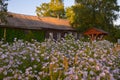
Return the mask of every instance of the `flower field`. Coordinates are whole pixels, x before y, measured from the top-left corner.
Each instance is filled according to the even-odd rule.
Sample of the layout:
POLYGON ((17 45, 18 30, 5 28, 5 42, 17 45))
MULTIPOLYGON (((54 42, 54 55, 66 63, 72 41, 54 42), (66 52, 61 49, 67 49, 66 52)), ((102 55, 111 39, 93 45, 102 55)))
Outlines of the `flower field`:
POLYGON ((113 44, 108 41, 104 40, 105 41, 98 41, 93 43, 91 42, 84 42, 80 40, 74 40, 74 38, 71 39, 67 38, 68 39, 63 39, 59 41, 54 41, 49 39, 42 42, 41 43, 34 40, 31 42, 21 40, 17 40, 15 39, 13 43, 5 43, 2 41, 0 41, 0 80, 48 80, 119 80, 120 78, 120 52, 118 51, 113 50, 113 44))

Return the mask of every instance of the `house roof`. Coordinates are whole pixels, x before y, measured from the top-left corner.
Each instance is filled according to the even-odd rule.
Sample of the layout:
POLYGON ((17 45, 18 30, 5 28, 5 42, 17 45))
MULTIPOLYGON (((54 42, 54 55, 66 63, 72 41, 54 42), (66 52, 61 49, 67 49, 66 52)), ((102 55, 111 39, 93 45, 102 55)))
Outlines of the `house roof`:
POLYGON ((94 28, 91 28, 84 32, 85 35, 98 34, 102 34, 107 35, 109 33, 105 31, 104 30, 93 27, 94 28))
POLYGON ((13 13, 9 12, 9 16, 10 15, 13 17, 8 17, 7 20, 8 21, 7 25, 4 26, 15 28, 30 29, 38 29, 36 30, 41 29, 50 29, 65 30, 74 30, 70 25, 68 20, 64 19, 61 19, 49 17, 41 17, 28 15, 20 14, 13 13))

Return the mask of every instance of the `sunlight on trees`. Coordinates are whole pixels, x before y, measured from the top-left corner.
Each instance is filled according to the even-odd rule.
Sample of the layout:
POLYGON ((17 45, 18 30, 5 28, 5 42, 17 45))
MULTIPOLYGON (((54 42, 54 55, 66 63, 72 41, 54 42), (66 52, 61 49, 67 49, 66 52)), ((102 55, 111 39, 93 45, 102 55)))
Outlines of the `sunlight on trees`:
POLYGON ((51 2, 49 3, 44 3, 39 6, 36 8, 36 12, 37 16, 49 16, 53 17, 62 18, 64 17, 65 10, 64 9, 64 4, 62 0, 51 0, 51 2))

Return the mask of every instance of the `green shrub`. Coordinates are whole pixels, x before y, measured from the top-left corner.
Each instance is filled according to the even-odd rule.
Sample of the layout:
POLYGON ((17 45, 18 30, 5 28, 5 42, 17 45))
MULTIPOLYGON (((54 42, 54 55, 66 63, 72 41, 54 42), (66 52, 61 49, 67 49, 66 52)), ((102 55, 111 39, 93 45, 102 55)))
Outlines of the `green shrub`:
POLYGON ((2 28, 0 28, 0 39, 3 38, 4 29, 2 28))
MULTIPOLYGON (((45 36, 45 32, 44 31, 34 30, 27 30, 17 29, 13 29, 7 28, 6 31, 6 41, 9 42, 13 42, 14 38, 21 39, 29 41, 31 41, 31 39, 34 39, 40 41, 40 42, 44 40, 45 36)), ((4 30, 2 27, 0 30, 0 39, 4 38, 4 30)))

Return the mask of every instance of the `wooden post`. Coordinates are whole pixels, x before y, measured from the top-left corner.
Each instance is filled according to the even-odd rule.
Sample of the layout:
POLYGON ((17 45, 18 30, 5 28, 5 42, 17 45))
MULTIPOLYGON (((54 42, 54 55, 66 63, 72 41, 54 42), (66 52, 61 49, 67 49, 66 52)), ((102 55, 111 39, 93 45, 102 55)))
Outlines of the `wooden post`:
POLYGON ((53 41, 53 32, 50 32, 49 35, 49 39, 52 39, 53 41))
POLYGON ((57 40, 60 40, 61 38, 61 33, 59 33, 61 32, 57 33, 57 40))
POLYGON ((92 34, 91 36, 92 42, 94 39, 94 34, 92 34))
POLYGON ((98 40, 98 34, 95 34, 95 40, 98 40))
POLYGON ((102 35, 100 35, 100 40, 102 40, 104 36, 102 35))
POLYGON ((5 42, 6 40, 6 28, 4 28, 4 33, 3 36, 5 42))
POLYGON ((77 32, 74 32, 74 36, 76 40, 77 38, 77 32))

